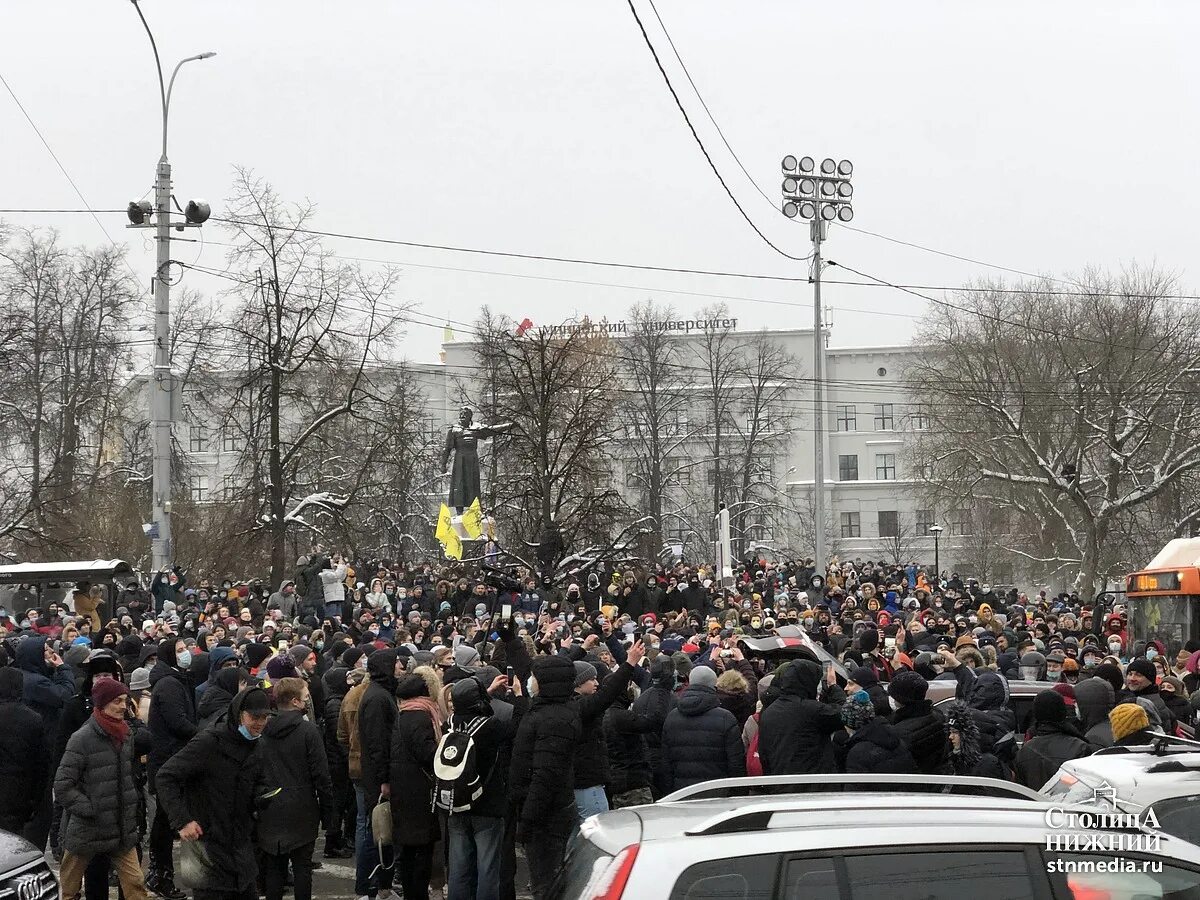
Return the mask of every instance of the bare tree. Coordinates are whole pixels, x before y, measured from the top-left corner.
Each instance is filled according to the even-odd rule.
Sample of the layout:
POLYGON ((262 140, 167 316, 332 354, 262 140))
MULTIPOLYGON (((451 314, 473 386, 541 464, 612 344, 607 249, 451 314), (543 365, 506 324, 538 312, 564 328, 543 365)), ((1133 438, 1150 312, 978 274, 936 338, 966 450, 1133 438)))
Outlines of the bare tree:
POLYGON ((515 548, 521 541, 538 549, 540 568, 553 571, 570 548, 599 547, 598 553, 613 553, 612 539, 623 510, 622 499, 612 485, 611 446, 617 432, 615 375, 610 342, 588 323, 531 329, 516 337, 516 324, 506 317, 493 315, 485 306, 476 326, 480 366, 495 372, 496 420, 513 424, 511 430, 495 438, 492 453, 496 456, 498 476, 491 487, 496 498, 493 510, 507 532, 507 543, 515 548))
POLYGON ((400 332, 405 308, 390 303, 398 275, 391 269, 372 274, 334 259, 308 231, 313 213, 311 206, 284 203, 270 186, 246 170, 239 170, 227 208, 233 245, 227 260, 236 284, 229 292, 235 301, 233 313, 220 330, 222 346, 206 371, 209 412, 223 429, 235 433, 242 457, 238 469, 256 514, 243 524, 243 533, 266 535, 274 578, 287 568, 289 541, 299 534, 314 542, 336 527, 369 467, 349 461, 358 456, 369 463, 372 450, 358 444, 349 425, 355 412, 369 400, 368 368, 387 353, 400 332))
POLYGON ((621 406, 624 430, 618 443, 631 454, 630 478, 645 498, 644 511, 652 519, 655 544, 662 547, 665 515, 680 516, 681 484, 690 483, 697 463, 681 453, 698 430, 689 417, 692 400, 690 369, 684 365, 678 337, 659 326, 675 319, 673 308, 646 301, 630 308, 628 332, 620 347, 620 368, 630 385, 627 397, 621 406))
POLYGON ((0 441, 6 458, 0 491, 0 537, 10 555, 18 549, 71 553, 91 531, 81 516, 93 505, 102 501, 110 472, 101 438, 115 412, 114 399, 129 368, 131 342, 127 329, 138 291, 124 268, 123 251, 113 248, 67 250, 60 246, 55 232, 18 231, 0 246, 0 288, 5 300, 0 316, 0 362, 6 376, 0 390, 0 441))
MULTIPOLYGON (((986 283, 949 306, 935 306, 921 332, 922 351, 908 369, 908 387, 929 413, 932 428, 917 440, 915 456, 931 487, 1008 509, 1029 539, 1004 542, 1015 555, 1045 566, 1072 565, 1078 591, 1089 598, 1126 559, 1118 540, 1130 518, 1142 515, 1200 468, 1200 444, 1194 439, 1200 415, 1193 398, 1200 355, 1200 310, 1172 300, 1173 280, 1153 270, 1132 269, 1117 276, 1087 273, 1074 291, 1064 292, 1059 284, 1021 283, 1013 290, 986 283)), ((1176 522, 1164 523, 1157 541, 1174 535, 1200 514, 1193 494, 1178 506, 1176 522)))

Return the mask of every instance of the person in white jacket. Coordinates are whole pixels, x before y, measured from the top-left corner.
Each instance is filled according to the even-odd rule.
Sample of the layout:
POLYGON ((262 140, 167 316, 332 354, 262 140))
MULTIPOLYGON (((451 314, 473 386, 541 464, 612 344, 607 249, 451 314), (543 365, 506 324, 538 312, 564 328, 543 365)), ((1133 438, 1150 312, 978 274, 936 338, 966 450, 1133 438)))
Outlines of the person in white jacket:
POLYGON ((383 580, 379 578, 375 578, 371 583, 371 589, 366 596, 366 600, 369 606, 374 610, 379 610, 381 609, 394 612, 388 597, 384 590, 384 585, 383 580))
POLYGON ((334 557, 331 562, 331 567, 324 568, 319 573, 324 595, 324 617, 334 619, 340 619, 345 598, 345 589, 344 584, 347 572, 347 566, 344 558, 339 555, 334 557))

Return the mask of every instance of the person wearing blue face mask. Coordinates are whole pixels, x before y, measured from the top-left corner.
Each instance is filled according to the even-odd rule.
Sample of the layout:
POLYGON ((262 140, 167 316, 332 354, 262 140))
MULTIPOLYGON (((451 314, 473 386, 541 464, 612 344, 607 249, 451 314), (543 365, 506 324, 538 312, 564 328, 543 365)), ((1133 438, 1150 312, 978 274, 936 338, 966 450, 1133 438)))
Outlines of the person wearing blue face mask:
POLYGON ((281 785, 265 783, 260 738, 270 718, 270 700, 261 687, 249 687, 239 692, 231 701, 225 722, 200 733, 160 768, 157 777, 157 796, 172 833, 185 842, 198 841, 207 860, 190 879, 197 900, 257 900, 257 866, 255 848, 256 811, 278 793, 281 785))
MULTIPOLYGON (((151 791, 157 793, 157 771, 188 743, 197 731, 197 718, 194 689, 190 682, 187 670, 191 663, 191 654, 182 638, 169 637, 158 645, 157 661, 150 673, 151 695, 148 725, 151 737, 151 749, 148 759, 148 777, 151 791)), ((185 900, 185 895, 175 886, 172 853, 174 834, 163 807, 158 804, 150 832, 150 862, 146 888, 167 900, 185 900)))

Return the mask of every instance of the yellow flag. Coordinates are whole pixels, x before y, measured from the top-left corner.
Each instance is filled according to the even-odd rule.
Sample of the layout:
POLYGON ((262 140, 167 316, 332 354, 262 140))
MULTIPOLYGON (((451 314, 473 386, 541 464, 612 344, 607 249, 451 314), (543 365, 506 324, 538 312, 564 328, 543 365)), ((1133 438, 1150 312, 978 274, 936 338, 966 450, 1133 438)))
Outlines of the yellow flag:
POLYGON ((477 539, 483 534, 482 519, 482 511, 478 496, 464 512, 462 517, 462 521, 464 528, 469 536, 473 540, 477 539))
POLYGON ((447 542, 447 534, 452 533, 453 529, 451 523, 451 514, 447 505, 443 503, 440 508, 437 524, 435 530, 435 537, 444 544, 447 542))
POLYGON ((455 559, 462 559, 462 543, 451 523, 451 514, 447 505, 443 503, 440 508, 438 520, 434 536, 443 544, 447 557, 455 559))

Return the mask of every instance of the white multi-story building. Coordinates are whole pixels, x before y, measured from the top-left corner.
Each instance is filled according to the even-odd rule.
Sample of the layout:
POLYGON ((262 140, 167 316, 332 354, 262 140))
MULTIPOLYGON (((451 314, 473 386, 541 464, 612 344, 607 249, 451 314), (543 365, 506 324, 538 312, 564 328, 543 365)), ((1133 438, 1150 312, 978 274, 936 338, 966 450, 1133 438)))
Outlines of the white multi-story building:
MULTIPOLYGON (((934 543, 929 526, 940 523, 945 529, 940 542, 942 568, 946 568, 954 556, 951 534, 969 528, 963 514, 921 501, 918 473, 911 471, 906 447, 916 431, 927 427, 924 412, 907 398, 902 381, 906 361, 915 351, 909 346, 826 348, 826 412, 825 471, 828 549, 844 558, 891 559, 898 556, 933 563, 934 543)), ((770 430, 760 476, 788 495, 794 507, 811 506, 814 480, 813 392, 810 374, 814 340, 812 329, 772 330, 764 333, 795 360, 801 373, 772 404, 770 430), (781 440, 775 428, 786 430, 781 440)), ((711 499, 712 467, 703 460, 709 448, 703 439, 680 441, 672 470, 684 469, 685 478, 670 489, 711 499)), ((452 341, 443 345, 443 362, 455 372, 479 370, 473 341, 452 341)), ((803 539, 784 523, 782 530, 762 526, 747 536, 761 545, 804 549, 803 539)), ((637 479, 627 454, 617 450, 613 477, 636 509, 637 479)), ((681 358, 692 366, 700 366, 702 335, 699 330, 677 332, 681 358)), ((712 412, 699 403, 683 414, 698 431, 711 424, 712 412)), ((451 392, 464 389, 460 376, 446 389, 445 402, 430 404, 450 417, 457 416, 457 404, 450 401, 451 392)), ((665 540, 682 543, 683 522, 664 521, 665 540)), ((618 348, 626 335, 608 332, 618 348)), ((736 332, 748 341, 764 332, 736 332)))
MULTIPOLYGON (((968 552, 972 526, 966 503, 937 505, 922 499, 921 481, 906 450, 916 433, 927 427, 924 411, 906 397, 903 385, 904 366, 915 350, 907 345, 867 347, 826 347, 825 460, 827 547, 831 556, 934 561, 933 525, 941 524, 940 561, 943 569, 952 569, 968 552)), ((812 376, 813 330, 738 331, 733 334, 747 342, 765 335, 796 362, 786 390, 776 395, 768 413, 770 421, 757 475, 796 509, 811 508, 814 479, 813 395, 812 376)), ((481 385, 475 342, 447 337, 439 363, 407 365, 426 403, 422 430, 436 454, 448 426, 456 422, 463 397, 479 396, 481 385)), ((236 432, 215 430, 211 417, 188 418, 186 397, 176 432, 177 445, 189 456, 190 498, 197 503, 232 499, 241 483, 237 470, 240 448, 236 432)), ((672 467, 680 474, 669 489, 691 497, 698 515, 711 515, 714 477, 703 429, 711 427, 712 413, 701 401, 676 414, 675 426, 695 432, 673 451, 672 467)), ((811 544, 811 519, 806 532, 796 520, 754 526, 745 536, 752 543, 807 552, 811 544)), ((613 464, 613 479, 636 510, 639 498, 630 447, 618 441, 613 464)), ((693 329, 671 335, 681 343, 680 358, 698 367, 703 334, 693 329)), ((670 543, 684 543, 685 523, 680 516, 663 523, 663 537, 670 543)), ((430 483, 428 494, 434 513, 442 483, 430 483)), ((1012 579, 1002 562, 991 580, 1002 583, 1012 579)), ((616 332, 609 335, 618 348, 628 337, 616 332)), ((143 397, 144 385, 130 396, 143 397)), ((680 496, 676 508, 684 506, 687 498, 680 496)))

